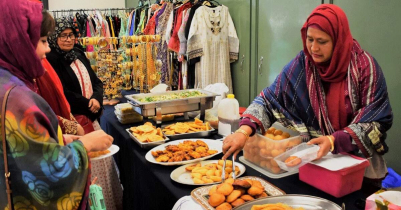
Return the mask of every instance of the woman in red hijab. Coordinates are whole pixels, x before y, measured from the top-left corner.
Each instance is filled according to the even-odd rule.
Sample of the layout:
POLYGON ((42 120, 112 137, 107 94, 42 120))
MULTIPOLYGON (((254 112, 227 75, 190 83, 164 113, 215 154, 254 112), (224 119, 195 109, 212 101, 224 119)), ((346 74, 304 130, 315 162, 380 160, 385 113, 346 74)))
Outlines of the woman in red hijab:
POLYGON ((81 136, 85 134, 85 133, 82 127, 75 119, 71 113, 70 105, 64 95, 63 87, 59 78, 57 74, 50 64, 46 58, 46 53, 50 53, 50 49, 48 44, 47 39, 50 33, 54 31, 55 23, 53 17, 46 11, 42 11, 42 16, 43 16, 40 34, 40 40, 36 49, 36 53, 38 57, 42 59, 42 63, 45 70, 44 75, 36 79, 37 93, 43 97, 50 106, 57 116, 63 134, 70 134, 77 135, 81 136))
MULTIPOLYGON (((304 142, 319 145, 318 159, 324 156, 330 151, 335 154, 340 152, 357 153, 361 152, 365 158, 370 158, 371 166, 364 175, 369 178, 383 178, 387 171, 382 155, 388 152, 388 147, 385 142, 386 132, 391 127, 393 119, 392 109, 389 102, 386 84, 381 68, 373 57, 361 48, 358 42, 352 38, 346 15, 338 6, 331 4, 321 4, 310 15, 301 29, 301 34, 304 48, 290 63, 286 65, 273 84, 263 90, 244 113, 238 130, 224 140, 223 150, 225 158, 233 153, 237 154, 244 147, 246 140, 256 132, 264 134, 273 123, 277 121, 286 127, 299 132, 304 142)), ((272 164, 271 171, 281 170, 272 164)))

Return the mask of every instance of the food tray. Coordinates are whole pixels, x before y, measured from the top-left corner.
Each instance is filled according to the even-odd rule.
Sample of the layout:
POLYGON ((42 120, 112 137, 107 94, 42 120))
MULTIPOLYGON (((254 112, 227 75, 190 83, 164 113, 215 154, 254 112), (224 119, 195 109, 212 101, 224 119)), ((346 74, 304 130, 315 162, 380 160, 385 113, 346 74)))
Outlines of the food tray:
MULTIPOLYGON (((209 210, 214 210, 214 209, 208 202, 208 194, 210 190, 214 185, 207 185, 209 186, 205 186, 194 189, 191 193, 192 198, 204 208, 204 209, 209 210)), ((250 179, 259 181, 265 189, 265 192, 270 196, 285 195, 285 192, 280 189, 272 184, 258 177, 252 176, 244 176, 246 177, 236 178, 239 180, 250 179)), ((248 202, 245 203, 240 206, 247 204, 248 202)), ((251 208, 247 208, 247 210, 249 209, 251 208)))
POLYGON ((172 166, 173 165, 183 165, 197 162, 211 158, 221 153, 222 153, 222 145, 223 145, 222 141, 215 140, 209 139, 185 139, 181 140, 171 141, 164 144, 158 146, 148 151, 146 155, 145 154, 145 159, 150 162, 155 164, 172 166), (165 150, 165 147, 169 145, 179 145, 177 144, 182 143, 187 140, 193 141, 200 140, 201 140, 205 142, 208 146, 210 150, 217 150, 218 152, 214 154, 207 156, 195 159, 176 162, 157 162, 156 160, 151 153, 153 151, 161 150, 165 150))
POLYGON ((342 210, 342 208, 336 204, 328 200, 321 198, 312 196, 304 195, 291 194, 289 195, 285 195, 268 197, 262 198, 247 202, 233 209, 234 210, 247 210, 251 209, 253 205, 261 205, 271 203, 273 204, 278 203, 282 203, 290 206, 296 208, 302 207, 306 210, 314 210, 318 209, 325 210, 342 210))
MULTIPOLYGON (((222 181, 218 182, 200 184, 195 184, 192 179, 191 174, 191 172, 186 170, 186 167, 190 166, 197 163, 189 163, 191 164, 184 165, 177 168, 170 174, 170 178, 175 182, 187 185, 196 185, 200 186, 205 185, 211 185, 219 183, 222 181)), ((242 164, 238 162, 233 163, 240 169, 240 173, 236 176, 237 178, 245 173, 246 169, 246 167, 242 164)), ((219 160, 208 160, 199 162, 203 166, 205 165, 214 163, 218 163, 219 160)))
POLYGON ((203 131, 197 132, 187 133, 171 135, 166 135, 169 139, 174 140, 182 139, 199 138, 203 138, 211 136, 216 130, 213 128, 211 128, 211 129, 207 131, 203 131))
POLYGON ((161 110, 161 114, 169 114, 201 110, 212 108, 214 98, 219 95, 205 90, 199 89, 194 89, 192 90, 184 90, 172 91, 161 93, 134 94, 125 96, 131 104, 135 106, 140 107, 140 112, 144 117, 148 117, 157 115, 158 109, 159 107, 161 110), (184 92, 187 91, 198 91, 206 94, 206 96, 188 97, 189 98, 167 100, 165 101, 145 102, 141 102, 138 100, 139 98, 173 94, 176 93, 184 92))
POLYGON ((141 148, 148 149, 158 146, 162 144, 166 143, 166 141, 170 140, 169 138, 164 135, 164 132, 163 135, 165 139, 165 140, 153 142, 148 143, 144 143, 142 142, 138 139, 130 132, 129 128, 126 129, 126 130, 129 134, 130 136, 141 148))

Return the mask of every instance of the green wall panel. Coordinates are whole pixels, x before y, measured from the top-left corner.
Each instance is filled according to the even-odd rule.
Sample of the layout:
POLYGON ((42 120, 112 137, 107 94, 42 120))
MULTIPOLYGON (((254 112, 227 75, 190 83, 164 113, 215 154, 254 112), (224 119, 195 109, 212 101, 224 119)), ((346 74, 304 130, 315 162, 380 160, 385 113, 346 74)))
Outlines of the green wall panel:
POLYGON ((278 74, 281 72, 282 68, 302 50, 302 41, 300 31, 306 19, 313 9, 321 3, 321 0, 305 0, 301 1, 293 0, 258 0, 257 25, 257 57, 258 67, 254 69, 257 83, 256 94, 257 94, 269 85, 273 83, 278 74))
POLYGON ((389 153, 384 156, 389 166, 401 174, 401 166, 399 156, 401 153, 401 99, 400 95, 401 85, 400 78, 401 80, 401 14, 399 9, 401 8, 401 1, 397 0, 388 0, 384 1, 370 0, 358 1, 360 0, 334 0, 334 3, 342 8, 348 17, 352 35, 360 43, 361 47, 375 57, 382 69, 384 73, 388 89, 390 100, 394 115, 394 122, 392 127, 388 133, 388 137, 386 141, 390 148, 389 153))
MULTIPOLYGON (((138 4, 139 0, 127 0, 125 1, 126 3, 126 8, 133 8, 138 6, 138 4)), ((150 1, 153 3, 154 3, 154 1, 150 1)))
POLYGON ((240 43, 239 60, 231 64, 231 69, 233 84, 233 90, 235 97, 239 102, 240 106, 247 107, 250 103, 249 99, 250 89, 249 82, 250 84, 250 75, 251 41, 251 0, 219 0, 218 2, 228 7, 231 16, 233 20, 240 43))

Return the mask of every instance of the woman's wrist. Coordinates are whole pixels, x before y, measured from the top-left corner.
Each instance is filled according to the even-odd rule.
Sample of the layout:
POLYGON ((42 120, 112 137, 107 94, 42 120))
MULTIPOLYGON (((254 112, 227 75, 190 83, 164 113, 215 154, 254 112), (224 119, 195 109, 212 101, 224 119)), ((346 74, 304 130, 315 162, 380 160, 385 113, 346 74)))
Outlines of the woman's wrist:
POLYGON ((330 152, 333 152, 335 147, 334 148, 335 137, 332 135, 327 135, 326 137, 329 139, 331 147, 330 148, 330 152))

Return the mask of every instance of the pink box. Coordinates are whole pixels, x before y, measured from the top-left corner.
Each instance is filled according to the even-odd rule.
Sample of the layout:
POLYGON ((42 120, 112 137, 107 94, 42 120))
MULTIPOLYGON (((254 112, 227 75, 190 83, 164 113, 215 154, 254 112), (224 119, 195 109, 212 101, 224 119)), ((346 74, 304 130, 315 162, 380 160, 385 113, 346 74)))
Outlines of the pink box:
MULTIPOLYGON (((299 168, 299 179, 304 182, 338 198, 361 189, 365 170, 366 167, 370 165, 369 161, 366 160, 358 165, 336 171, 331 171, 316 165, 309 163, 299 168)), ((352 155, 350 156, 357 159, 364 159, 352 155)))

